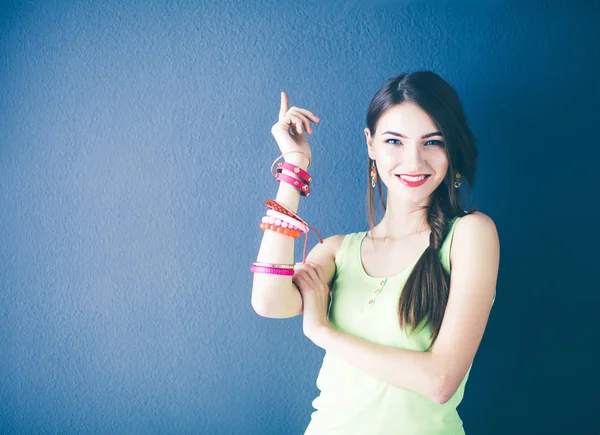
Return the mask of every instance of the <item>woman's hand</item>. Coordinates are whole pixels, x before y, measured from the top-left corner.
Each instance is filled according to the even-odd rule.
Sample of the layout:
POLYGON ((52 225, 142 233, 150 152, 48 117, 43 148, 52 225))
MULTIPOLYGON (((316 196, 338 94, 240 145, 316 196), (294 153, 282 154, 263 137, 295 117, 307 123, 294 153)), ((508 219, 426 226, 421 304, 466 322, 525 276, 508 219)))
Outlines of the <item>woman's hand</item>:
MULTIPOLYGON (((286 93, 282 91, 279 117, 279 121, 273 125, 271 131, 279 147, 282 154, 288 153, 291 151, 299 151, 304 153, 311 159, 311 150, 305 135, 304 131, 309 134, 313 132, 310 122, 319 123, 320 119, 311 112, 305 109, 294 107, 288 109, 288 98, 286 93)), ((301 153, 286 154, 285 161, 304 162, 305 169, 308 163, 301 153)))
POLYGON ((297 286, 301 293, 303 301, 303 331, 306 336, 318 346, 323 347, 321 343, 323 336, 331 326, 327 318, 330 292, 329 287, 324 281, 321 266, 310 263, 297 263, 294 268, 295 272, 293 281, 297 286))

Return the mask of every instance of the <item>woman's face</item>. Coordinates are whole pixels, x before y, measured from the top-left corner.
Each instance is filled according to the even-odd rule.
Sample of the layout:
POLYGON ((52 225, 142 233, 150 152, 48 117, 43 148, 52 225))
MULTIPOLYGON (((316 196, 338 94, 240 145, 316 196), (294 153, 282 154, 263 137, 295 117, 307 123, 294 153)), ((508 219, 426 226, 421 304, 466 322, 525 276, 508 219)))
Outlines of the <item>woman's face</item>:
POLYGON ((434 122, 427 113, 413 103, 406 102, 390 107, 380 117, 373 136, 371 136, 368 128, 365 129, 369 155, 371 159, 375 160, 379 176, 388 189, 389 193, 400 197, 408 201, 420 204, 428 199, 445 178, 448 168, 448 159, 446 155, 444 138, 434 122), (422 175, 426 176, 422 182, 422 175))

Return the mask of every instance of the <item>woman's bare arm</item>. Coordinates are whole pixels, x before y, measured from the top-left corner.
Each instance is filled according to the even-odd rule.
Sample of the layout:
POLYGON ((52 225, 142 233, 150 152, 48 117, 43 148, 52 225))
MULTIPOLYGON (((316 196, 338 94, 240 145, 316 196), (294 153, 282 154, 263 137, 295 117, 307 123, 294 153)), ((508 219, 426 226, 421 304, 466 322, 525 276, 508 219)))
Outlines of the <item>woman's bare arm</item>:
MULTIPOLYGON (((285 160, 305 170, 310 166, 311 150, 306 135, 312 134, 311 122, 320 123, 320 119, 308 110, 296 107, 288 108, 289 104, 287 94, 282 91, 279 118, 278 122, 272 127, 271 131, 285 160)), ((255 311, 262 316, 268 317, 285 318, 297 315, 302 312, 302 298, 296 287, 292 282, 292 277, 260 273, 254 273, 251 303, 255 311)), ((267 230, 264 233, 257 257, 257 262, 275 264, 294 264, 294 239, 286 235, 267 230)), ((299 191, 286 183, 280 183, 279 189, 275 200, 292 211, 297 213, 301 195, 299 191)), ((333 261, 329 252, 329 243, 323 243, 312 250, 306 261, 332 262, 329 266, 324 266, 331 269, 333 261)))

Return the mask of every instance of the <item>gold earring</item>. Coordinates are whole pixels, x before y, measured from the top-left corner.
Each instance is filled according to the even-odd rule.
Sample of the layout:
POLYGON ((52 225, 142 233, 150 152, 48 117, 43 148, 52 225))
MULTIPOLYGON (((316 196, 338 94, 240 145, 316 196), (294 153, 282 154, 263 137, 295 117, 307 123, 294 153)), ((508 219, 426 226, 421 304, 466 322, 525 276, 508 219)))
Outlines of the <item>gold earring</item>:
POLYGON ((462 176, 461 174, 457 172, 455 176, 455 181, 454 185, 458 190, 462 184, 463 183, 462 176))

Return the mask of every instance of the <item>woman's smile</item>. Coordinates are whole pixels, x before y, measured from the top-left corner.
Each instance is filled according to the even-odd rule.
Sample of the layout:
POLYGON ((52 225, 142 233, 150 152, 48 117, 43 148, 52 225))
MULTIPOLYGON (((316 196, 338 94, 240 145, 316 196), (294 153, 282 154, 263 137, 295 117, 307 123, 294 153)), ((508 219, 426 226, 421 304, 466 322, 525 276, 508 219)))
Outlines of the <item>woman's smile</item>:
POLYGON ((396 175, 397 178, 405 185, 409 187, 418 187, 424 184, 430 176, 430 175, 411 176, 405 175, 396 175))

